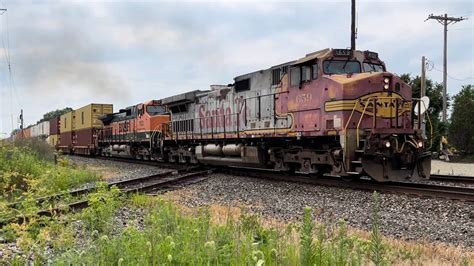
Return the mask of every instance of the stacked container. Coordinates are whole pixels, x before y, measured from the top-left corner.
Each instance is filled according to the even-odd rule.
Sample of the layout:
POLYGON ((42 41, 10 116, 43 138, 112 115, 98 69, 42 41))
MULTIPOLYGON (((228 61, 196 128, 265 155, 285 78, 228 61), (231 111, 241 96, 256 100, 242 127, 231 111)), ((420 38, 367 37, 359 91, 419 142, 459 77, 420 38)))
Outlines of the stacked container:
POLYGON ((44 138, 48 136, 50 133, 50 128, 49 121, 44 121, 42 122, 37 124, 31 127, 31 137, 40 137, 44 138))
POLYGON ((23 138, 30 138, 31 136, 31 127, 29 127, 23 130, 23 138))
POLYGON ((62 115, 59 122, 60 126, 59 128, 60 134, 58 148, 67 153, 73 152, 77 154, 90 154, 94 152, 97 144, 96 139, 98 132, 103 126, 102 122, 97 118, 104 114, 109 114, 113 113, 113 104, 90 104, 86 106, 62 115))
POLYGON ((58 149, 59 149, 64 152, 69 153, 72 151, 73 139, 73 131, 75 124, 75 111, 71 111, 69 112, 64 114, 60 116, 60 122, 59 133, 60 133, 58 149))
POLYGON ((105 114, 109 114, 113 113, 113 104, 90 104, 79 109, 75 110, 75 124, 73 142, 74 148, 74 152, 81 154, 89 154, 94 151, 97 144, 97 140, 96 139, 98 132, 103 126, 102 122, 97 118, 105 114))
POLYGON ((59 144, 60 134, 60 129, 59 131, 60 123, 60 117, 56 117, 50 120, 49 121, 49 133, 50 133, 47 139, 47 141, 50 145, 55 146, 56 146, 59 144))

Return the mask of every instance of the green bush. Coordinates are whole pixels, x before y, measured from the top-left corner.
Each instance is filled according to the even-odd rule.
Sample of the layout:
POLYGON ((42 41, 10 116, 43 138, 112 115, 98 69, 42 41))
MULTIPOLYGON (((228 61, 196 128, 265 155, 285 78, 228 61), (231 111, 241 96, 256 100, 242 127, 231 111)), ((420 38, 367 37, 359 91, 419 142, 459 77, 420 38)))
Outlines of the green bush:
POLYGON ((71 166, 63 159, 62 163, 55 165, 54 162, 44 158, 44 153, 43 155, 29 147, 25 146, 0 145, 0 201, 16 201, 24 199, 30 195, 36 197, 43 196, 73 188, 80 184, 97 180, 98 176, 94 173, 83 168, 79 168, 71 166))
POLYGON ((95 230, 99 233, 106 233, 111 229, 110 225, 110 221, 116 210, 121 204, 121 199, 122 199, 120 190, 116 186, 112 186, 109 190, 107 183, 103 182, 98 183, 97 188, 95 192, 88 195, 88 203, 89 207, 85 209, 82 213, 79 218, 84 221, 87 229, 91 231, 95 230))

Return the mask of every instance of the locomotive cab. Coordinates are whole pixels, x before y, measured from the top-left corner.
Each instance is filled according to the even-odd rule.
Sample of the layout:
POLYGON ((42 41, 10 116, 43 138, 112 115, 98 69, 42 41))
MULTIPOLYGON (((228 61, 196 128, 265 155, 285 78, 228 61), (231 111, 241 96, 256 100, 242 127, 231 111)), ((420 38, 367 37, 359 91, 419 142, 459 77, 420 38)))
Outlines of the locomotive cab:
POLYGON ((325 102, 325 109, 329 113, 341 116, 341 122, 340 141, 342 149, 339 157, 343 166, 347 170, 341 175, 367 175, 378 181, 388 181, 403 180, 411 178, 428 178, 430 174, 430 155, 422 135, 420 121, 415 122, 413 107, 418 99, 412 98, 412 89, 398 77, 386 71, 384 63, 379 59, 377 53, 335 49, 333 55, 323 59, 322 65, 325 78, 335 82, 332 90, 336 90, 336 97, 325 102))

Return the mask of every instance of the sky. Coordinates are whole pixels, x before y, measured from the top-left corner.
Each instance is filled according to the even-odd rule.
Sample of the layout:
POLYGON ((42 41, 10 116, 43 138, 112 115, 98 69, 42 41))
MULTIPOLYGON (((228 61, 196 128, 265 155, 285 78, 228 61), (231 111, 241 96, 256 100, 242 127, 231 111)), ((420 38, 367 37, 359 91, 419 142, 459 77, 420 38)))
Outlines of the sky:
MULTIPOLYGON (((229 84, 237 76, 303 57, 307 53, 326 48, 346 48, 350 46, 350 0, 287 1, 71 1, 10 0, 0 2, 0 7, 8 9, 0 17, 0 97, 0 138, 17 126, 20 109, 24 110, 25 125, 34 124, 46 112, 67 107, 78 108, 90 103, 114 103, 114 110, 152 99, 158 99, 191 90, 208 89, 210 84, 229 84)), ((448 27, 448 94, 454 95, 466 84, 474 84, 474 2, 459 0, 442 1, 410 0, 387 1, 379 0, 357 0, 357 49, 376 51, 387 66, 388 71, 398 74, 409 73, 419 76, 422 56, 426 56, 431 64, 427 76, 437 82, 442 83, 443 27, 434 20, 425 21, 429 14, 445 14, 469 18, 448 27)))

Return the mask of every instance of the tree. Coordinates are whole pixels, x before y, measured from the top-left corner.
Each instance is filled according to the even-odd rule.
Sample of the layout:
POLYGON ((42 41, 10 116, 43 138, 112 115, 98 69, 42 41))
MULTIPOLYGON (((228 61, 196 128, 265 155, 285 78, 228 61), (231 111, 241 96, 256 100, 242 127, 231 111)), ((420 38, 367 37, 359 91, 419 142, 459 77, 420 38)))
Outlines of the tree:
MULTIPOLYGON (((430 130, 428 123, 427 126, 427 133, 428 141, 433 143, 431 150, 434 151, 438 150, 441 137, 444 133, 447 126, 441 120, 442 105, 443 101, 443 88, 442 84, 436 83, 430 79, 426 79, 426 94, 430 99, 430 105, 427 111, 433 127, 433 138, 431 141, 430 130)), ((419 76, 412 77, 410 74, 403 74, 399 77, 412 88, 412 98, 420 98, 421 84, 421 77, 419 76)), ((447 102, 449 108, 449 103, 450 99, 448 95, 447 102)))
POLYGON ((474 85, 466 85, 461 88, 463 89, 454 97, 453 111, 451 117, 451 123, 449 127, 449 139, 454 146, 459 150, 463 151, 466 153, 470 154, 474 153, 474 85))
POLYGON ((39 123, 44 121, 48 121, 56 117, 61 116, 61 115, 66 113, 72 111, 73 109, 69 107, 67 107, 63 109, 59 109, 52 111, 51 111, 43 115, 43 118, 36 123, 39 123))

